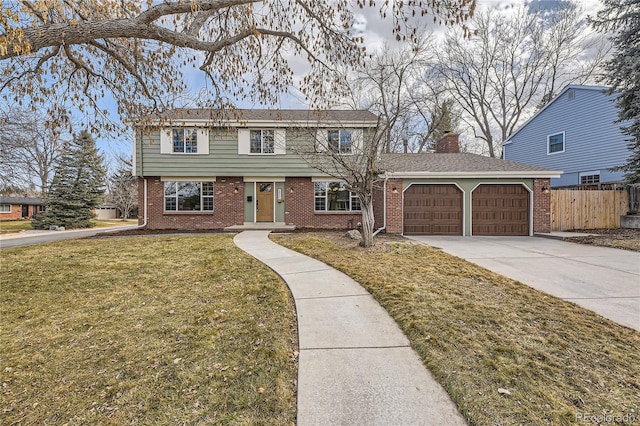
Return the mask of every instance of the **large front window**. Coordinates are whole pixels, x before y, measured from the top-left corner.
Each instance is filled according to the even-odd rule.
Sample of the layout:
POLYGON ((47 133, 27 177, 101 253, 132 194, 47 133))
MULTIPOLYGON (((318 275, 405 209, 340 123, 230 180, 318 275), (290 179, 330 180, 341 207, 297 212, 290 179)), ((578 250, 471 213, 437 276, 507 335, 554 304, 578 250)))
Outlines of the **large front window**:
POLYGON ((164 183, 164 211, 214 211, 214 195, 213 182, 198 182, 168 181, 164 183))
POLYGON ((250 130, 250 153, 255 154, 274 154, 274 130, 250 130))
POLYGON ((361 209, 359 200, 355 194, 346 189, 346 184, 342 182, 315 182, 315 211, 360 211, 361 209))
POLYGON ((173 129, 172 133, 173 147, 173 153, 197 153, 197 129, 173 129))
POLYGON ((331 151, 335 153, 344 154, 352 154, 352 130, 328 130, 328 146, 331 151))

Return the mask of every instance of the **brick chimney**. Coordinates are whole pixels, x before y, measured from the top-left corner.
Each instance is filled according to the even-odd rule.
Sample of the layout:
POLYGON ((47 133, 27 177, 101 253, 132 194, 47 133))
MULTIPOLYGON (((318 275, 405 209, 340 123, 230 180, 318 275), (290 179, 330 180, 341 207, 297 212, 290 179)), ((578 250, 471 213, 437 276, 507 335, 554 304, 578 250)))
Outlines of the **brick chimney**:
POLYGON ((436 142, 436 153, 460 153, 459 144, 459 134, 450 132, 445 132, 442 138, 436 142))

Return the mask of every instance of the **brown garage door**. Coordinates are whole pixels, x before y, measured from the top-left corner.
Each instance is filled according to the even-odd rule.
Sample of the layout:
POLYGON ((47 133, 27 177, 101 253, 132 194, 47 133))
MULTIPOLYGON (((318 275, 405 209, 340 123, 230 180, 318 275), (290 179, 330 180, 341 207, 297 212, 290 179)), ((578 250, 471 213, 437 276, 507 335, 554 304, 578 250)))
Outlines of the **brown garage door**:
POLYGON ((513 185, 480 185, 472 192, 472 235, 529 235, 529 206, 530 192, 521 185, 515 184, 513 185))
POLYGON ((404 192, 404 233, 408 235, 462 235, 463 200, 462 191, 454 185, 450 184, 437 185, 413 184, 404 192))

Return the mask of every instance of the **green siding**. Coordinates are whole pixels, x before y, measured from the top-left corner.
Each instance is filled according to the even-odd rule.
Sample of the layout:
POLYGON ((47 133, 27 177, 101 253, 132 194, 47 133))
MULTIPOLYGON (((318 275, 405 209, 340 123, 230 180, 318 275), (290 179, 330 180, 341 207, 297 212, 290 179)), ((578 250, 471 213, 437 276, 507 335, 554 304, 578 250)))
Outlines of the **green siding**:
POLYGON ((137 172, 139 176, 174 176, 178 177, 205 176, 253 176, 276 177, 289 176, 294 177, 317 176, 324 176, 318 170, 314 169, 301 157, 293 152, 292 148, 311 141, 308 131, 292 129, 287 129, 286 137, 287 155, 238 155, 238 137, 236 129, 229 130, 212 129, 209 136, 209 155, 185 154, 160 154, 160 137, 158 131, 142 137, 142 144, 137 146, 136 155, 137 172))
POLYGON ((245 197, 244 202, 244 222, 254 222, 255 205, 254 182, 245 182, 244 187, 244 193, 245 197), (251 201, 248 201, 248 197, 251 197, 251 201))
POLYGON ((276 182, 275 185, 275 201, 274 199, 275 205, 275 222, 285 222, 285 182, 276 182), (282 194, 282 197, 279 201, 277 197, 278 193, 278 190, 280 190, 282 194))
POLYGON ((486 183, 491 184, 523 183, 530 191, 533 191, 533 179, 517 178, 495 179, 486 178, 480 179, 476 178, 462 179, 404 179, 403 184, 403 191, 412 184, 457 184, 464 192, 463 196, 464 208, 464 235, 467 236, 471 235, 471 194, 473 189, 480 184, 486 183))

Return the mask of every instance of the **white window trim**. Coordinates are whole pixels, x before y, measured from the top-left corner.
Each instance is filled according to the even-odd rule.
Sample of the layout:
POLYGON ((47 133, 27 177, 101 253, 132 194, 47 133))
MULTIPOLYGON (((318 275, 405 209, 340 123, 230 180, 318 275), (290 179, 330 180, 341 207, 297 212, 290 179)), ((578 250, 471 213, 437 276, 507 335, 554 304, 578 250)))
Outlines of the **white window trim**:
POLYGON ((0 204, 2 206, 8 205, 9 206, 9 210, 7 211, 2 210, 1 209, 0 214, 10 214, 12 211, 12 205, 9 203, 4 203, 0 204))
POLYGON ((557 154, 564 153, 566 149, 566 136, 565 131, 561 131, 563 132, 558 132, 551 134, 547 135, 547 155, 552 155, 557 154), (562 134, 563 138, 563 149, 560 151, 550 152, 550 137, 554 136, 562 134))
POLYGON ((160 130, 160 150, 161 154, 167 154, 181 156, 205 155, 209 154, 209 130, 206 128, 184 127, 174 127, 170 128, 164 128, 160 130), (196 150, 198 152, 191 152, 187 153, 183 152, 173 152, 173 130, 196 130, 197 143, 196 150))
POLYGON ((583 177, 592 176, 596 176, 600 177, 598 182, 590 183, 585 183, 588 184, 595 184, 600 183, 601 171, 599 170, 592 170, 594 171, 579 172, 579 176, 578 183, 582 185, 582 179, 583 177))
POLYGON ((253 127, 249 128, 238 128, 238 155, 261 156, 286 155, 286 129, 282 128, 266 127, 253 127), (250 134, 251 130, 274 130, 274 153, 251 153, 251 147, 250 134))
MULTIPOLYGON (((181 179, 175 180, 165 179, 161 179, 161 181, 166 182, 172 182, 176 183, 181 182, 200 182, 200 210, 166 210, 166 195, 164 192, 164 183, 162 187, 163 193, 163 213, 170 214, 176 213, 183 214, 213 213, 215 210, 215 184, 216 184, 215 180, 205 180, 203 181, 195 179, 186 179, 181 179), (209 183, 210 181, 213 185, 213 195, 209 196, 203 196, 203 183, 209 183), (213 210, 203 210, 204 205, 203 201, 204 197, 212 199, 213 203, 213 210)), ((177 195, 176 198, 176 207, 178 206, 177 201, 177 195)), ((175 189, 177 190, 177 184, 175 189)))
POLYGON ((339 128, 329 127, 327 128, 321 128, 316 130, 316 141, 313 143, 317 145, 317 152, 324 152, 337 155, 342 155, 347 156, 355 154, 362 151, 364 144, 364 132, 362 128, 339 128), (335 130, 339 131, 350 130, 352 135, 351 144, 351 153, 343 153, 333 152, 329 147, 329 142, 328 135, 329 131, 335 131, 335 130))
POLYGON ((276 155, 275 150, 275 143, 276 145, 275 136, 275 129, 249 129, 249 133, 250 135, 252 131, 260 131, 261 133, 261 152, 251 152, 251 140, 250 138, 249 147, 249 153, 247 154, 254 156, 272 156, 276 155), (273 152, 263 152, 264 145, 263 138, 263 132, 266 131, 272 131, 274 132, 273 139, 273 152))
POLYGON ((325 196, 324 194, 325 204, 325 210, 316 210, 315 206, 315 202, 317 197, 315 193, 315 183, 326 183, 328 189, 328 184, 333 183, 338 183, 347 184, 344 181, 335 179, 329 179, 325 180, 321 179, 313 179, 314 187, 314 213, 344 213, 342 214, 351 213, 361 213, 363 209, 355 210, 352 208, 353 204, 353 198, 358 198, 353 191, 349 191, 349 210, 326 210, 327 205, 326 201, 328 197, 327 194, 327 190, 325 190, 325 196))

